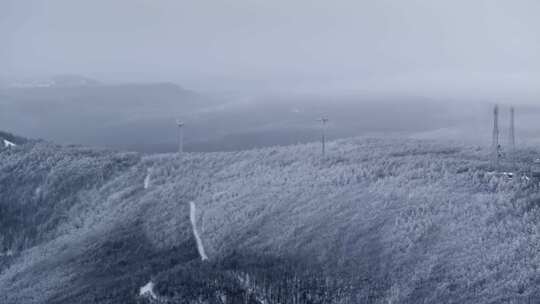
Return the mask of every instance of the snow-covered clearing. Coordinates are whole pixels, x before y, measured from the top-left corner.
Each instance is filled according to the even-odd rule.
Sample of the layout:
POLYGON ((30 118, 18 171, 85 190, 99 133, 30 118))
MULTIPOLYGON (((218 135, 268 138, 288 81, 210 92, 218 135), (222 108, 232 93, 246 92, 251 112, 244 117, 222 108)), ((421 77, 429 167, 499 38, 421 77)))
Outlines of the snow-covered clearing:
POLYGON ((3 140, 4 147, 8 148, 13 147, 14 147, 17 145, 15 144, 14 143, 4 139, 3 140))
POLYGON ((196 207, 194 202, 190 202, 190 219, 193 231, 194 236, 196 240, 197 246, 198 251, 202 261, 204 261, 208 259, 208 258, 205 252, 202 242, 198 233, 197 227, 196 224, 196 207))
POLYGON ((154 286, 154 283, 151 281, 150 280, 147 284, 140 288, 140 292, 139 295, 142 296, 147 296, 153 299, 157 299, 157 297, 153 290, 154 286))

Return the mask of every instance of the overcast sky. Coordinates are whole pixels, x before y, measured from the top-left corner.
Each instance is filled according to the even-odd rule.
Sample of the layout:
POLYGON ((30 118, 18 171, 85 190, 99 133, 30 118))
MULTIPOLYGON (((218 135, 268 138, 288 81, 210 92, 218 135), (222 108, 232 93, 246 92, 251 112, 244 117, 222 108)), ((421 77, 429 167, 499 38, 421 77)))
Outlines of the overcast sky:
POLYGON ((9 78, 71 73, 86 75, 107 81, 173 81, 185 86, 200 89, 238 89, 247 88, 304 90, 349 90, 468 91, 516 90, 526 92, 538 92, 540 81, 540 1, 536 0, 325 0, 79 0, 0 0, 0 76, 9 78))

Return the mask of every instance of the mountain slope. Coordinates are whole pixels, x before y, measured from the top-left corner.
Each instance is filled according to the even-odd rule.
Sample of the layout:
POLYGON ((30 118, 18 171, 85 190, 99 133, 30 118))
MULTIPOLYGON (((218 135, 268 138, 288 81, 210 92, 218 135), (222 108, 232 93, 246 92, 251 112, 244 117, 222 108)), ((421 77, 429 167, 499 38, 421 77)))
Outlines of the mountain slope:
MULTIPOLYGON (((415 303, 520 303, 540 298, 540 247, 540 200, 535 188, 518 178, 511 180, 489 174, 488 151, 475 147, 425 141, 360 139, 333 141, 328 146, 328 158, 321 160, 317 143, 230 153, 191 153, 180 156, 169 154, 147 156, 76 147, 64 147, 38 142, 0 151, 0 222, 2 226, 0 265, 0 303, 127 303, 134 302, 197 303, 415 303), (139 289, 151 282, 158 299, 139 295, 139 289), (197 206, 196 221, 190 221, 190 202, 197 206), (202 262, 195 234, 209 259, 202 262)), ((517 164, 525 168, 536 151, 520 151, 517 164)))

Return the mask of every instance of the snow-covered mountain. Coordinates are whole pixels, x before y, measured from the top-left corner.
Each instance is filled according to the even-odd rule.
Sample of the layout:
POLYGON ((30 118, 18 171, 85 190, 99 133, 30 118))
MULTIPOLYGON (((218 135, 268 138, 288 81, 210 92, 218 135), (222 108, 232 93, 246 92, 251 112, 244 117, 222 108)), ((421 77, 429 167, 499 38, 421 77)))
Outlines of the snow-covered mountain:
MULTIPOLYGON (((533 303, 540 298, 540 208, 537 190, 532 183, 490 175, 489 151, 480 147, 418 140, 388 140, 357 138, 329 142, 326 159, 321 159, 319 143, 236 152, 143 155, 72 146, 64 147, 44 142, 30 142, 13 149, 0 150, 0 254, 0 266, 0 303, 517 303, 533 303)), ((519 151, 517 166, 525 170, 538 151, 519 151)))

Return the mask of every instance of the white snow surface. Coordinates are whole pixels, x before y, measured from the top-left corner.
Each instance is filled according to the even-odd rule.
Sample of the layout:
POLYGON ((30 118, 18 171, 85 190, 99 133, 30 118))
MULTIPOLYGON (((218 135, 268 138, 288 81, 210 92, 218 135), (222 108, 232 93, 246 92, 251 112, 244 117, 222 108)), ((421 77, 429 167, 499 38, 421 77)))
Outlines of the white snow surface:
POLYGON ((190 219, 192 226, 194 236, 196 240, 197 248, 202 261, 204 261, 208 259, 208 258, 205 252, 202 242, 198 233, 197 227, 196 224, 196 207, 194 201, 190 202, 190 219))
POLYGON ((148 172, 144 180, 144 189, 148 189, 150 185, 150 172, 148 169, 148 172))
POLYGON ((15 144, 14 143, 7 140, 3 139, 4 147, 8 148, 10 147, 14 147, 17 145, 15 144))
POLYGON ((157 297, 153 290, 154 286, 154 283, 151 281, 150 280, 147 284, 140 288, 140 292, 139 295, 142 296, 148 296, 152 298, 153 299, 157 299, 157 297))

